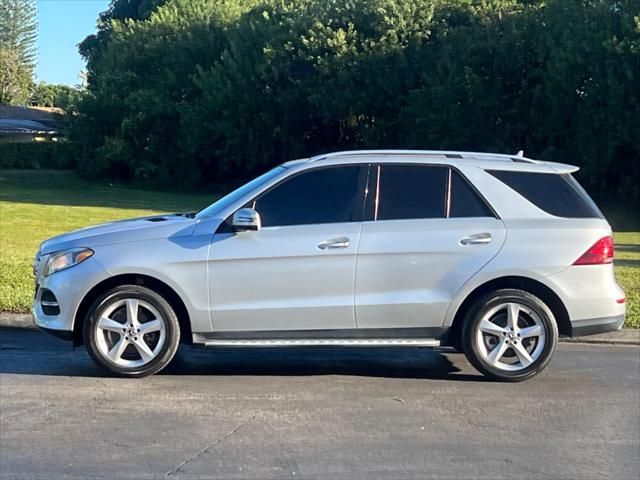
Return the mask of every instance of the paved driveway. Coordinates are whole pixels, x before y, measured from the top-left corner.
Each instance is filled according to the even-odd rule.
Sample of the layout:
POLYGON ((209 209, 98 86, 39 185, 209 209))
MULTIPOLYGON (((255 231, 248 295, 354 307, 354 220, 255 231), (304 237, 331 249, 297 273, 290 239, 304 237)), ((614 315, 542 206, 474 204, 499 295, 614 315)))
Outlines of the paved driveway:
POLYGON ((0 478, 245 478, 392 479, 445 478, 593 478, 636 479, 640 478, 640 348, 561 344, 552 365, 539 378, 520 384, 492 383, 481 378, 460 354, 445 354, 425 349, 355 349, 223 350, 185 349, 169 371, 151 378, 133 380, 102 377, 82 348, 72 352, 66 343, 37 332, 2 330, 0 336, 0 478))

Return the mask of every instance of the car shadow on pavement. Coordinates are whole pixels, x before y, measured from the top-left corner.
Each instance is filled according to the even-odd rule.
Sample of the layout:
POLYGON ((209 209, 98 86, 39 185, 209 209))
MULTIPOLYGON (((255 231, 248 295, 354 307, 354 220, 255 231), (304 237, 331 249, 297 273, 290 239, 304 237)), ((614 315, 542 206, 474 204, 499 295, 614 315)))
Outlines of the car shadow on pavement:
MULTIPOLYGON (((376 347, 370 348, 326 347, 248 348, 209 348, 181 346, 174 360, 160 373, 163 377, 196 375, 201 376, 290 376, 345 375, 394 378, 437 379, 460 381, 486 381, 484 377, 474 371, 461 354, 448 351, 425 348, 398 348, 376 347), (452 357, 463 369, 453 365, 452 357)), ((35 331, 2 330, 0 337, 0 373, 7 374, 96 377, 110 376, 94 364, 83 346, 72 350, 69 343, 35 331)))
POLYGON ((289 347, 285 348, 182 348, 168 367, 163 371, 162 375, 228 375, 275 376, 351 375, 356 376, 427 379, 448 379, 462 381, 483 381, 484 376, 465 373, 451 361, 450 357, 456 357, 462 363, 467 363, 460 354, 425 348, 398 348, 376 347, 369 348, 339 347, 289 347))

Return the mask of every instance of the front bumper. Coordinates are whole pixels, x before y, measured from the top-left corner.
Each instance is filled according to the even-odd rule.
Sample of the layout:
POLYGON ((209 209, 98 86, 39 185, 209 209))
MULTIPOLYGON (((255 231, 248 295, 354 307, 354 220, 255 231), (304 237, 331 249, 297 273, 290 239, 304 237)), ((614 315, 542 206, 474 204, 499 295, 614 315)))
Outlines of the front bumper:
POLYGON ((70 338, 73 331, 76 313, 81 302, 92 286, 107 278, 109 274, 105 268, 94 258, 89 258, 83 262, 68 269, 57 272, 47 277, 39 275, 36 280, 36 292, 32 305, 32 312, 35 324, 42 329, 59 337, 70 338), (42 294, 48 290, 54 295, 59 307, 57 314, 51 314, 43 309, 43 303, 42 294))
POLYGON ((571 325, 571 337, 579 337, 603 333, 611 331, 615 331, 621 329, 624 324, 625 316, 626 315, 623 314, 614 316, 602 318, 589 319, 573 321, 571 325))
POLYGON ((71 331, 62 330, 58 330, 41 327, 39 327, 41 330, 45 332, 63 340, 70 341, 74 340, 73 339, 73 332, 71 331))

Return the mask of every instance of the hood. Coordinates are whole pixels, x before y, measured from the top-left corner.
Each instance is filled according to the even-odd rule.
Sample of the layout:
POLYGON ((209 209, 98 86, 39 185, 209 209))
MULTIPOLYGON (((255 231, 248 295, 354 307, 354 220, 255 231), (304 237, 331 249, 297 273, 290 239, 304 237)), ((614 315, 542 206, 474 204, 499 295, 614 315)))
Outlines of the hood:
POLYGON ((42 243, 40 247, 40 253, 44 254, 75 247, 91 247, 117 243, 139 241, 176 236, 187 236, 191 234, 197 222, 194 218, 178 214, 169 214, 121 220, 84 228, 63 234, 49 239, 42 243))

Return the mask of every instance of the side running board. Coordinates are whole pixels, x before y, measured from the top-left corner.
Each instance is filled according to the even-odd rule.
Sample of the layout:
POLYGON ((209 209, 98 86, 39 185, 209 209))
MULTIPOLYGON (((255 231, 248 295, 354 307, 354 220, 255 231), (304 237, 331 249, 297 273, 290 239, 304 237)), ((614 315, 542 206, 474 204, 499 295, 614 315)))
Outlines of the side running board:
POLYGON ((318 346, 362 347, 403 347, 407 346, 424 347, 440 347, 440 340, 429 338, 409 338, 403 339, 399 338, 353 339, 341 339, 337 338, 321 339, 316 339, 198 339, 195 343, 206 346, 215 347, 295 347, 318 346))

